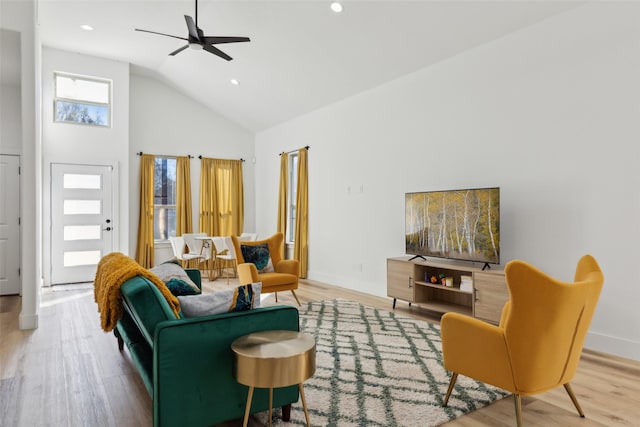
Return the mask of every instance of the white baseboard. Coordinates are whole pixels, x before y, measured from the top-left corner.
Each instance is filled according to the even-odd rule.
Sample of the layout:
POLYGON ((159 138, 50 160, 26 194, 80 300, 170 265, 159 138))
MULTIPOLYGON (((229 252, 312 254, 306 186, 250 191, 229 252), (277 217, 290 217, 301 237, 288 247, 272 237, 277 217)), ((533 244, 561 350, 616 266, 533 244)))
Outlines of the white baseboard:
POLYGON ((585 342, 585 348, 626 358, 638 361, 640 361, 640 342, 637 342, 626 339, 607 335, 595 332, 588 332, 585 342))

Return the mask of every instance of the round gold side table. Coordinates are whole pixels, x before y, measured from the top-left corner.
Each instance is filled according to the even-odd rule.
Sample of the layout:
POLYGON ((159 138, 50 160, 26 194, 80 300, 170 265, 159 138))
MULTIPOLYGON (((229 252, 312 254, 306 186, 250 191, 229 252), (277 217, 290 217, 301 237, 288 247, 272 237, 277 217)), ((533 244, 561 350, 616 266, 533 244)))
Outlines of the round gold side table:
POLYGON ((243 425, 247 426, 248 419, 254 388, 269 388, 269 426, 271 426, 271 421, 273 398, 273 388, 284 387, 298 384, 307 426, 310 426, 309 418, 302 383, 315 373, 315 338, 300 332, 281 330, 274 330, 253 333, 236 339, 231 346, 235 358, 234 369, 234 376, 239 383, 249 387, 243 425))

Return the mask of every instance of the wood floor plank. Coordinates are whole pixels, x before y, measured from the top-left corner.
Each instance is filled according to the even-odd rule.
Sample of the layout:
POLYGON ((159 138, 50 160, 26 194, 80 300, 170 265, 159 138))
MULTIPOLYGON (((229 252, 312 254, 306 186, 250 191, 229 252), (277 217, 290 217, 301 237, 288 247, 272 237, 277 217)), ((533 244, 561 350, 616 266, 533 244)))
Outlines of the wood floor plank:
MULTIPOLYGON (((31 331, 18 330, 20 297, 0 297, 0 426, 89 426, 146 427, 152 425, 152 402, 127 351, 119 352, 113 334, 102 332, 99 323, 99 316, 91 289, 77 289, 70 291, 43 290, 38 329, 31 331)), ((585 350, 572 385, 573 389, 588 418, 580 418, 564 389, 560 388, 539 395, 523 397, 523 417, 526 426, 563 426, 590 427, 637 426, 640 419, 640 362, 585 350)), ((352 300, 377 308, 392 311, 392 300, 312 281, 302 280, 297 294, 302 303, 337 298, 352 300)), ((503 427, 516 425, 513 397, 507 397, 451 422, 445 426, 503 427)), ((438 323, 438 316, 421 308, 398 302, 394 313, 438 323)), ((231 279, 228 285, 226 280, 204 281, 203 286, 205 292, 231 288, 238 285, 237 279, 231 279)), ((278 304, 297 305, 291 292, 279 292, 278 304)), ((268 293, 262 305, 275 305, 275 295, 268 293)), ((241 419, 219 424, 219 427, 241 426, 241 419)), ((260 425, 253 417, 248 425, 260 425)))

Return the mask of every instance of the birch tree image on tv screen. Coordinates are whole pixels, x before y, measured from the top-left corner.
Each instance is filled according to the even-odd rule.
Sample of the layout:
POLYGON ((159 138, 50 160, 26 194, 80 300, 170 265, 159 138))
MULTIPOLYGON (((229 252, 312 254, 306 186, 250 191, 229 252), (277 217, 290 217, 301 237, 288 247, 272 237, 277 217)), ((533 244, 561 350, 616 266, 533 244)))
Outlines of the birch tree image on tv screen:
POLYGON ((479 189, 452 191, 413 193, 406 193, 406 253, 412 254, 493 263, 499 263, 500 222, 499 203, 499 187, 488 189, 479 189))

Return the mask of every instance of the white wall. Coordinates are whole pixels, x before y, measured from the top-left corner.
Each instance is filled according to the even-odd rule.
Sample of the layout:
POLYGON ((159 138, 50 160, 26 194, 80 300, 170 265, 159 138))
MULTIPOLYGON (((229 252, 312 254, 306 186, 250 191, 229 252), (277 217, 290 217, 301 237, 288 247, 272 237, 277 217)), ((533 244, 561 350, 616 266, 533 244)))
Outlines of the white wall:
POLYGON ((21 144, 20 148, 21 162, 20 210, 21 220, 21 269, 22 291, 21 312, 19 318, 19 328, 24 329, 37 328, 40 296, 42 231, 41 222, 41 171, 39 161, 41 153, 40 126, 40 113, 41 93, 39 85, 40 77, 39 69, 41 56, 39 31, 35 21, 36 9, 34 0, 25 0, 18 2, 0 2, 0 28, 20 32, 20 62, 21 78, 20 87, 21 144))
MULTIPOLYGON (((138 224, 139 198, 139 158, 134 154, 140 152, 157 155, 182 156, 188 155, 195 156, 191 161, 192 215, 194 232, 198 232, 199 220, 200 156, 211 158, 234 159, 245 159, 243 166, 243 176, 245 203, 245 231, 253 231, 255 227, 254 182, 254 138, 253 133, 226 119, 199 103, 157 80, 146 76, 131 74, 130 114, 130 149, 128 154, 131 159, 130 170, 131 196, 129 200, 129 213, 131 225, 130 253, 135 254, 136 239, 138 224)), ((160 262, 173 254, 161 245, 156 250, 156 262, 160 262)))
POLYGON ((640 129, 637 125, 640 108, 640 3, 591 2, 574 10, 395 81, 262 132, 256 136, 256 188, 257 232, 266 235, 275 229, 277 208, 279 152, 309 145, 309 224, 309 278, 379 295, 386 295, 386 258, 404 254, 404 192, 501 186, 502 261, 521 258, 560 278, 571 280, 578 257, 591 252, 604 270, 606 281, 586 347, 640 360, 640 288, 636 281, 640 234, 640 175, 638 171, 640 129))
POLYGON ((129 219, 127 202, 130 198, 129 173, 129 64, 121 62, 44 47, 42 65, 43 117, 43 182, 44 196, 43 201, 44 247, 43 260, 45 284, 50 284, 51 249, 50 222, 50 172, 52 163, 64 163, 114 166, 114 188, 117 188, 118 198, 114 206, 113 228, 116 233, 114 237, 114 250, 127 253, 129 238, 129 219), (53 102, 54 72, 62 72, 112 80, 112 127, 100 127, 54 122, 53 102))
POLYGON ((22 140, 21 99, 21 85, 5 84, 0 85, 0 123, 2 124, 0 128, 0 152, 4 154, 20 154, 21 150, 22 140))

